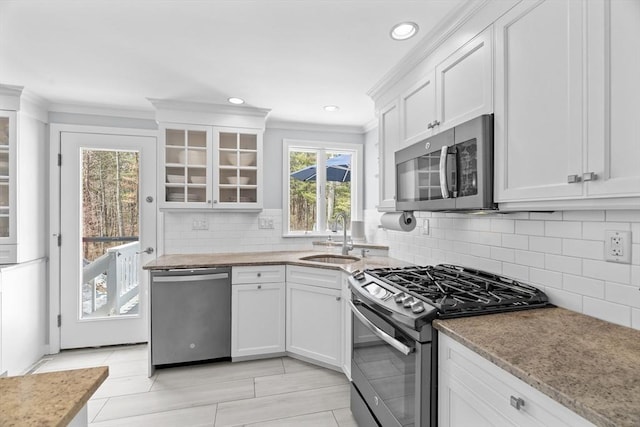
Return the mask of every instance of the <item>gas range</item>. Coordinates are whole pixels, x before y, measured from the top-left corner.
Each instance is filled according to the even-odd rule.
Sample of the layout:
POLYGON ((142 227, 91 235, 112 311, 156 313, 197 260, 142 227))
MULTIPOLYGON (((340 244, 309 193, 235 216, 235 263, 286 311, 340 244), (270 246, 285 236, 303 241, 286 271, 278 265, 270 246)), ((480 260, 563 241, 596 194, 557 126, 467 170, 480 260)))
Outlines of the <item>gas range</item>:
POLYGON ((354 273, 350 280, 352 290, 404 324, 417 329, 423 324, 437 318, 451 318, 543 307, 549 305, 547 296, 537 288, 513 279, 479 270, 453 265, 442 264, 434 266, 413 266, 401 268, 387 268, 369 269, 354 273))

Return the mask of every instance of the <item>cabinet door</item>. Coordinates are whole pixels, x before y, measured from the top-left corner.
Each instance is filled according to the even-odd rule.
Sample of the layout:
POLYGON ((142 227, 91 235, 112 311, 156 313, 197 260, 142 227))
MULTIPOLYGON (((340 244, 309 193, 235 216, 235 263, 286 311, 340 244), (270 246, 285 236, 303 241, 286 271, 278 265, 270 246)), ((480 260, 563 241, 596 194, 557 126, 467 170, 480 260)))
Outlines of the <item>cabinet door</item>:
POLYGON ((294 283, 287 283, 286 314, 286 347, 287 351, 341 368, 342 364, 342 349, 341 345, 343 318, 341 291, 337 290, 305 285, 294 283))
POLYGON ((275 353, 281 353, 285 351, 285 283, 275 283, 232 285, 232 332, 231 336, 232 342, 231 353, 232 357, 250 356, 275 353))
POLYGON ((380 195, 378 209, 380 211, 395 211, 396 180, 395 175, 395 151, 398 150, 400 142, 400 135, 399 122, 400 116, 397 102, 393 102, 381 110, 379 114, 379 177, 380 195))
POLYGON ((211 207, 211 172, 212 168, 211 153, 211 132, 209 127, 201 126, 170 125, 160 127, 161 150, 159 150, 160 164, 165 166, 158 169, 160 174, 159 179, 160 208, 167 208, 174 209, 211 207))
POLYGON ((400 102, 401 114, 402 120, 401 124, 402 140, 397 149, 403 148, 414 143, 425 139, 433 133, 433 124, 436 119, 435 76, 435 72, 431 72, 426 76, 401 95, 400 102))
POLYGON ((436 85, 437 89, 436 98, 438 114, 437 125, 435 129, 439 132, 484 114, 493 112, 492 101, 493 97, 492 50, 491 28, 489 28, 459 49, 436 67, 436 85))
POLYGON ((536 1, 524 0, 495 22, 496 41, 495 106, 494 126, 495 138, 495 198, 497 202, 560 198, 582 197, 583 187, 581 183, 568 183, 568 175, 582 175, 583 143, 583 8, 585 3, 571 0, 558 0, 536 1))
POLYGON ((4 263, 15 262, 16 251, 15 246, 11 245, 17 243, 16 234, 16 220, 15 215, 16 201, 15 174, 16 160, 17 126, 17 115, 15 111, 8 111, 0 110, 0 244, 5 245, 0 250, 0 263, 4 263))
POLYGON ((592 172, 596 174, 595 180, 587 182, 587 195, 592 196, 640 196, 640 78, 640 1, 622 1, 598 0, 589 2, 588 13, 588 85, 589 89, 588 112, 588 138, 587 172, 592 172))
POLYGON ((214 178, 214 191, 213 204, 215 208, 226 209, 249 209, 262 207, 262 132, 248 129, 214 128, 214 144, 216 148, 214 158, 217 172, 214 178))

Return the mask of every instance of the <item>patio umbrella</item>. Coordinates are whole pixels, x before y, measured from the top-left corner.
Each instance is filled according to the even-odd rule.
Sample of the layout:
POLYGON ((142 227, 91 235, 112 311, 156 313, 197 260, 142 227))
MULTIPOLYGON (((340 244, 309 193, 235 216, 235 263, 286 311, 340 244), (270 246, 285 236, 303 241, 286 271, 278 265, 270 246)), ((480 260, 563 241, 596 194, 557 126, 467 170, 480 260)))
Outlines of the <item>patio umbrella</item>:
MULTIPOLYGON (((343 154, 330 158, 326 160, 326 177, 327 181, 346 182, 350 182, 351 167, 351 154, 343 154)), ((311 165, 290 174, 292 178, 302 181, 315 181, 316 179, 317 170, 316 165, 311 165)))

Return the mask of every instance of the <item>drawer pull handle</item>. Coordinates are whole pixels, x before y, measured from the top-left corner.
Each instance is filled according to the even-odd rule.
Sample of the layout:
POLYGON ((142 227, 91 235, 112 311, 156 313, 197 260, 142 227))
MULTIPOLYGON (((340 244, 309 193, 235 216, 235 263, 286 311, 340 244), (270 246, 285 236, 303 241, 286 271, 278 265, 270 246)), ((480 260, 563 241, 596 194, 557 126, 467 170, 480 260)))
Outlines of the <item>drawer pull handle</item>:
POLYGON ((511 406, 518 410, 519 410, 525 406, 525 402, 522 398, 513 396, 510 397, 510 402, 511 406))
POLYGON ((573 183, 577 183, 581 181, 581 177, 579 175, 575 174, 571 175, 568 175, 567 179, 567 183, 571 184, 573 183))

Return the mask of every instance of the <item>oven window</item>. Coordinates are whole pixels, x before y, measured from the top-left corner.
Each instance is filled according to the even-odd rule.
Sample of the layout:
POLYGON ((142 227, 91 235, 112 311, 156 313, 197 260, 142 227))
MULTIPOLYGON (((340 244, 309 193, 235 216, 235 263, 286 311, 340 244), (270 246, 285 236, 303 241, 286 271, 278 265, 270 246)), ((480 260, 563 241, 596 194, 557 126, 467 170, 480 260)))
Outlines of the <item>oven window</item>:
POLYGON ((440 184, 439 166, 440 160, 440 151, 436 151, 419 157, 397 165, 397 195, 398 201, 421 201, 443 199, 440 184))
MULTIPOLYGON (((414 426, 416 410, 415 403, 416 375, 415 371, 416 363, 416 353, 412 352, 408 355, 403 354, 376 336, 358 319, 354 315, 353 322, 353 362, 363 374, 370 385, 375 391, 377 396, 384 402, 401 426, 414 426)), ((395 339, 413 348, 415 342, 400 332, 386 325, 376 325, 395 339)), ((372 402, 367 403, 371 406, 375 404, 372 402)))

